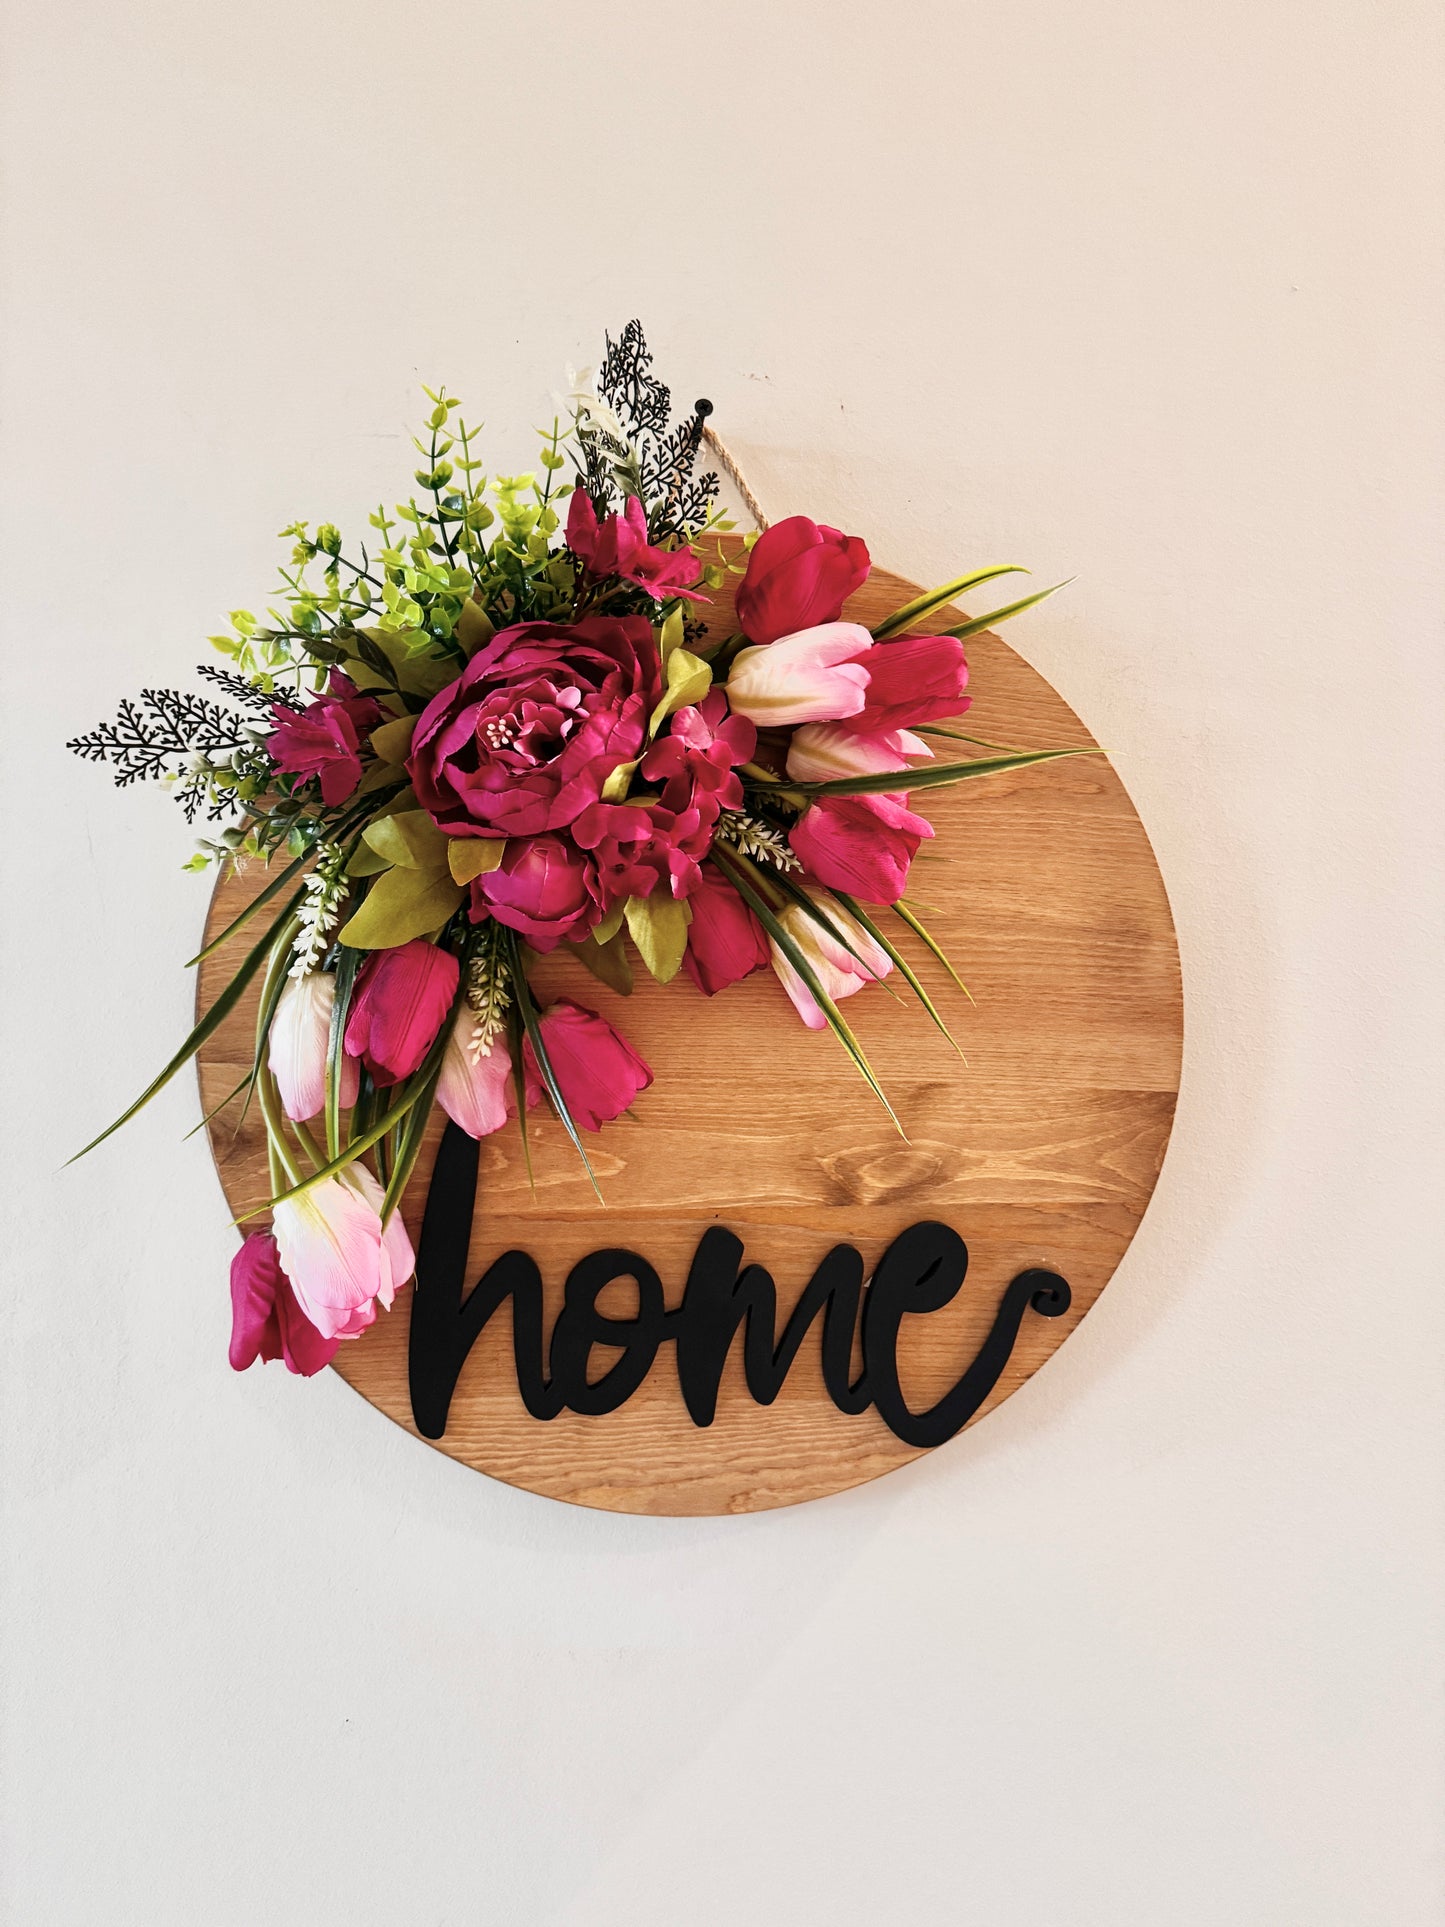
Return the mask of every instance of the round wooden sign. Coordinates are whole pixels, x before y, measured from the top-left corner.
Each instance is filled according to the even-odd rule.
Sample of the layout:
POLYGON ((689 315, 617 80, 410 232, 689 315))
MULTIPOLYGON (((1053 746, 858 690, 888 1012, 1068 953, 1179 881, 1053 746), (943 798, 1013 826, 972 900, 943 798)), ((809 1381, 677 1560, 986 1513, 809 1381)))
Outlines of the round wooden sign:
MULTIPOLYGON (((540 1268, 549 1330, 571 1267, 599 1247, 621 1247, 647 1258, 676 1307, 703 1234, 725 1226, 777 1283, 779 1327, 831 1247, 854 1245, 870 1270, 904 1229, 926 1220, 952 1227, 968 1246, 965 1284, 943 1308, 901 1320, 896 1337, 897 1380, 914 1411, 940 1400, 985 1345, 1011 1280, 1036 1267, 1068 1281, 1063 1315, 1024 1316, 980 1417, 1021 1385, 1068 1336, 1104 1289, 1144 1213, 1163 1159, 1178 1090, 1182 1027, 1178 958, 1168 903, 1148 840, 1120 780, 1102 755, 1061 760, 920 795, 917 804, 938 831, 914 864, 909 897, 970 988, 967 1000, 920 946, 915 963, 965 1056, 955 1056, 915 1003, 871 986, 845 1007, 908 1135, 903 1140, 834 1039, 801 1026, 772 972, 763 971, 707 1001, 684 978, 661 988, 640 971, 632 998, 615 996, 566 955, 547 958, 537 973, 543 996, 561 991, 600 1011, 645 1055, 657 1079, 635 1108, 587 1144, 605 1202, 600 1206, 558 1121, 540 1108, 531 1127, 531 1186, 515 1124, 483 1141, 467 1281, 511 1249, 529 1253, 540 1268)), ((628 1401, 604 1415, 529 1416, 518 1390, 509 1302, 488 1320, 462 1367, 438 1449, 505 1482, 562 1500, 623 1512, 682 1515, 758 1511, 853 1487, 918 1456, 876 1409, 841 1412, 824 1384, 818 1323, 811 1326, 772 1404, 758 1403, 745 1378, 740 1334, 725 1357, 713 1423, 693 1423, 667 1345, 628 1401)), ((1054 690, 995 634, 971 637, 969 733, 993 743, 1042 748, 1092 741, 1054 690)), ((333 1367, 372 1405, 417 1436, 408 1384, 409 1289, 361 1339, 343 1345, 333 1367)), ((210 1122, 212 1150, 230 1208, 242 1213, 268 1197, 264 1139, 254 1110, 237 1128, 236 1104, 210 1122)), ((250 1069, 255 992, 200 1054, 201 1097, 208 1110, 250 1069)), ((920 591, 877 569, 844 614, 871 627, 920 591)), ((265 881, 261 873, 223 879, 210 903, 209 939, 265 881)), ((415 1243, 441 1123, 435 1122, 403 1211, 415 1243)), ((640 1286, 620 1277, 598 1298, 598 1310, 624 1320, 638 1308, 640 1286)), ((224 954, 202 969, 199 998, 206 1007, 231 969, 224 954)), ((710 605, 710 626, 732 633, 730 590, 710 605)), ((620 1354, 596 1350, 592 1380, 620 1354)))

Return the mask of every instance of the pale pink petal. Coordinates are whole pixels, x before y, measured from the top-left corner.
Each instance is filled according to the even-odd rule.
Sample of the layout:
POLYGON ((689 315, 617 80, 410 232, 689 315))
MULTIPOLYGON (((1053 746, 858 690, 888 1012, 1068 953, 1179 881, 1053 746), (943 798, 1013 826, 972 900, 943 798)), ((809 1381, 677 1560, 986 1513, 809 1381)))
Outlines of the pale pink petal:
MULTIPOLYGON (((390 1308, 396 1290, 409 1281, 415 1271, 415 1257, 400 1211, 396 1209, 387 1222, 381 1238, 376 1296, 385 1307, 390 1308)), ((384 1202, 384 1193, 378 1181, 368 1168, 358 1161, 349 1167, 345 1175, 355 1186, 379 1220, 384 1202)))
POLYGON ((382 1278, 381 1229, 378 1210, 354 1187, 334 1176, 291 1199, 278 1203, 273 1212, 273 1230, 283 1266, 304 1314, 324 1336, 340 1336, 354 1313, 376 1296, 382 1278))
POLYGON ((786 766, 788 775, 801 782, 823 782, 856 775, 907 769, 909 756, 933 756, 927 744, 909 731, 865 733, 857 732, 828 723, 814 723, 798 728, 790 739, 786 766))
POLYGON ((734 660, 727 682, 727 698, 734 713, 768 726, 789 726, 834 720, 859 713, 865 706, 869 673, 855 659, 873 646, 869 631, 854 623, 834 622, 778 639, 770 644, 743 649, 734 660))
POLYGON ((458 1015, 447 1044, 436 1095, 437 1101, 448 1116, 473 1138, 479 1139, 501 1128, 508 1121, 512 1073, 510 1057, 505 1047, 496 1046, 473 1059, 469 1046, 475 1022, 471 1009, 463 1008, 458 1015))

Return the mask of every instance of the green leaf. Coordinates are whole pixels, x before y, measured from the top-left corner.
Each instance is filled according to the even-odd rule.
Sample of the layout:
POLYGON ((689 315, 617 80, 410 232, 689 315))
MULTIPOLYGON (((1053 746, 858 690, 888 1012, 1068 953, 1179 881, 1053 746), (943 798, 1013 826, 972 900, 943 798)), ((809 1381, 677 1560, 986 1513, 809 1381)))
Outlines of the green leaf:
POLYGON ((474 878, 493 871, 501 864, 507 845, 506 838, 470 838, 448 837, 446 854, 449 871, 454 882, 461 885, 469 884, 474 878))
POLYGON ((684 615, 681 603, 670 612, 661 625, 658 634, 659 657, 665 666, 675 649, 683 645, 684 637, 684 615))
POLYGON ((1010 573, 1030 573, 1017 565, 1003 565, 973 572, 927 592, 902 607, 871 632, 875 640, 883 640, 902 632, 920 622, 938 608, 947 604, 966 591, 985 582, 1010 573))
POLYGON ((359 950, 392 949, 441 927, 463 901, 464 893, 447 872, 439 877, 416 869, 394 868, 379 876, 360 907, 338 933, 339 942, 359 950))
POLYGON ((810 797, 840 795, 883 793, 904 788, 908 791, 949 785, 969 778, 989 776, 1047 761, 1073 756, 1105 753, 1097 745, 1072 748, 1022 752, 1013 755, 968 761, 963 763, 914 766, 907 771, 876 771, 861 775, 815 783, 792 783, 790 787, 810 797))
POLYGON ((649 971, 658 982, 667 983, 678 973, 685 952, 690 914, 684 900, 674 898, 659 886, 649 897, 629 897, 624 907, 628 930, 649 971))
MULTIPOLYGON (((109 1126, 66 1162, 73 1163, 90 1152, 139 1112, 165 1086, 216 1030, 238 1003, 245 989, 267 955, 273 943, 274 931, 268 930, 247 955, 231 980, 170 1061, 140 1096, 109 1126)), ((288 918, 301 900, 302 890, 297 890, 281 915, 288 918)))
POLYGON ((364 842, 388 863, 438 876, 446 874, 448 867, 448 845, 452 840, 444 835, 426 811, 418 809, 382 816, 367 824, 362 833, 364 842))
MULTIPOLYGON (((262 908, 275 897, 306 863, 309 857, 303 856, 290 863, 213 939, 187 963, 186 968, 190 968, 209 957, 222 947, 262 908)), ((280 920, 279 916, 271 927, 274 931, 280 920)))
POLYGON ((906 1141, 906 1135, 853 1032, 822 985, 810 962, 762 896, 747 879, 744 865, 722 845, 714 843, 712 856, 762 924, 765 931, 795 970, 818 1005, 831 1029, 838 1038, 906 1141))
POLYGON ((617 904, 594 928, 591 934, 594 941, 600 945, 610 942, 622 926, 625 914, 625 904, 617 904))
POLYGON ((609 942, 599 944, 590 938, 582 943, 567 943, 565 947, 594 977, 623 997, 630 996, 634 987, 632 970, 620 933, 615 933, 609 942))
POLYGON ((707 663, 680 646, 673 649, 665 664, 666 690, 653 712, 649 725, 649 739, 656 735, 663 721, 677 709, 701 700, 711 686, 713 678, 712 668, 707 663))
POLYGON ((606 779, 601 791, 601 801, 619 803, 625 800, 632 778, 639 766, 640 759, 635 759, 616 766, 606 779))
POLYGON ((957 626, 939 632, 958 639, 964 639, 987 630, 1035 606, 1065 587, 1075 578, 1071 577, 1056 585, 957 626))
POLYGON ((408 715, 391 720, 372 731, 369 740, 373 750, 383 763, 395 765, 404 762, 409 752, 417 717, 408 715))

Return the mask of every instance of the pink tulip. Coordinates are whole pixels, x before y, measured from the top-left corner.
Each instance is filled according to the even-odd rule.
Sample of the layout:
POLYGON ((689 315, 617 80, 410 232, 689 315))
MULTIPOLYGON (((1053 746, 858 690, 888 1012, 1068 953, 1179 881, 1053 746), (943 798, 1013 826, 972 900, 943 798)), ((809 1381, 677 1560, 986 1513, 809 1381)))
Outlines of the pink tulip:
POLYGON ((381 1219, 383 1192, 375 1177, 359 1161, 292 1198, 280 1200, 273 1209, 273 1230, 280 1261, 305 1318, 327 1339, 356 1337, 374 1322, 377 1302, 389 1309, 396 1290, 410 1279, 416 1267, 411 1245, 399 1213, 394 1213, 383 1231, 381 1219))
POLYGON ((972 702, 963 693, 969 679, 962 643, 957 638, 937 636, 904 636, 872 645, 859 662, 869 677, 865 703, 855 711, 848 712, 850 728, 869 733, 906 729, 963 713, 972 702))
MULTIPOLYGON (((474 1055, 470 1046, 476 1023, 473 1011, 465 1005, 458 1012, 446 1049, 435 1099, 448 1116, 473 1138, 480 1139, 500 1129, 516 1111, 510 1052, 500 1037, 487 1049, 474 1055)), ((529 1104, 536 1101, 536 1093, 529 1090, 529 1104)))
POLYGON ((459 981, 459 963, 453 954, 419 937, 397 947, 371 952, 359 972, 346 1026, 345 1050, 353 1056, 364 1058, 377 1085, 387 1086, 404 1081, 422 1064, 452 1005, 459 981))
POLYGON ((291 1373, 312 1377, 329 1363, 338 1348, 339 1339, 324 1337, 304 1315, 281 1264, 275 1238, 268 1229, 249 1232, 231 1263, 230 1280, 233 1322, 228 1360, 235 1371, 245 1370, 259 1358, 266 1362, 282 1358, 291 1373))
POLYGON ((909 868, 921 841, 935 834, 927 820, 909 811, 896 794, 830 796, 815 800, 789 832, 789 842, 810 877, 827 887, 877 903, 895 903, 906 890, 909 868))
POLYGON ((732 711, 759 725, 785 727, 850 717, 864 710, 869 675, 859 660, 875 647, 867 630, 854 623, 834 622, 783 637, 767 645, 743 649, 734 660, 727 682, 727 695, 732 711))
MULTIPOLYGON (((574 1122, 580 1129, 598 1130, 603 1122, 617 1118, 654 1079, 648 1066, 610 1024, 595 1013, 563 998, 543 1011, 540 1020, 542 1040, 562 1097, 574 1122)), ((523 1045, 526 1067, 539 1083, 543 1081, 529 1040, 523 1045)))
POLYGON ((752 643, 768 644, 783 636, 837 620, 845 602, 866 580, 871 566, 865 542, 803 516, 793 516, 772 525, 754 544, 735 602, 739 626, 752 643))
MULTIPOLYGON (((864 928, 837 904, 808 889, 807 893, 839 935, 821 927, 799 904, 790 903, 777 914, 780 922, 812 967, 825 993, 836 1003, 889 973, 892 961, 864 928)), ((772 946, 772 965, 804 1023, 812 1030, 823 1029, 827 1018, 797 971, 774 942, 772 946)))
POLYGON ((704 864, 688 901, 691 915, 683 966, 699 990, 710 997, 769 962, 768 942, 760 923, 736 891, 710 864, 704 864))
MULTIPOLYGON (((269 1065, 276 1081, 286 1116, 296 1121, 315 1117, 324 1108, 326 1074, 336 979, 330 973, 312 972, 303 977, 288 979, 277 1004, 269 1034, 269 1065)), ((355 1059, 342 1053, 340 1103, 348 1109, 356 1103, 360 1070, 355 1059)))
POLYGON ((789 741, 786 764, 787 775, 800 782, 823 782, 889 770, 907 770, 909 757, 932 757, 933 752, 921 738, 901 729, 863 733, 848 724, 813 723, 796 730, 789 741))

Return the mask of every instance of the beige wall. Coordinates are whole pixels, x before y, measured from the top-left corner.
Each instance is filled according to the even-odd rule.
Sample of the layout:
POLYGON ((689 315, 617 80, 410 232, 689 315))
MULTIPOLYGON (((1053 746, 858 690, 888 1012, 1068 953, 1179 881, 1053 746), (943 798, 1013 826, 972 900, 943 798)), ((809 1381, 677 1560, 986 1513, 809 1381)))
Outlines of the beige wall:
POLYGON ((1425 1927, 1442 1919, 1441 894, 1440 28, 1424 0, 1197 0, 733 7, 20 0, 7 26, 4 605, 8 1283, 0 1303, 7 1488, 2 1906, 17 1927, 370 1927, 371 1922, 816 1927, 921 1919, 1006 1927, 1425 1927), (227 1224, 184 1082, 104 1155, 60 1173, 61 1158, 139 1084, 181 1031, 205 884, 179 874, 188 839, 159 796, 118 797, 60 747, 138 683, 182 678, 222 611, 263 597, 278 527, 298 513, 354 523, 401 470, 420 380, 448 380, 487 418, 496 463, 518 465, 564 366, 637 311, 683 398, 706 392, 767 503, 865 530, 879 559, 921 580, 997 558, 1080 581, 1012 636, 1112 748, 1153 837, 1177 912, 1190 1002, 1186 1089, 1171 1162, 1139 1241, 1097 1313, 1042 1377, 969 1438, 882 1485, 789 1515, 686 1523, 587 1516, 497 1487, 407 1442, 330 1377, 311 1386, 225 1367, 227 1224))

